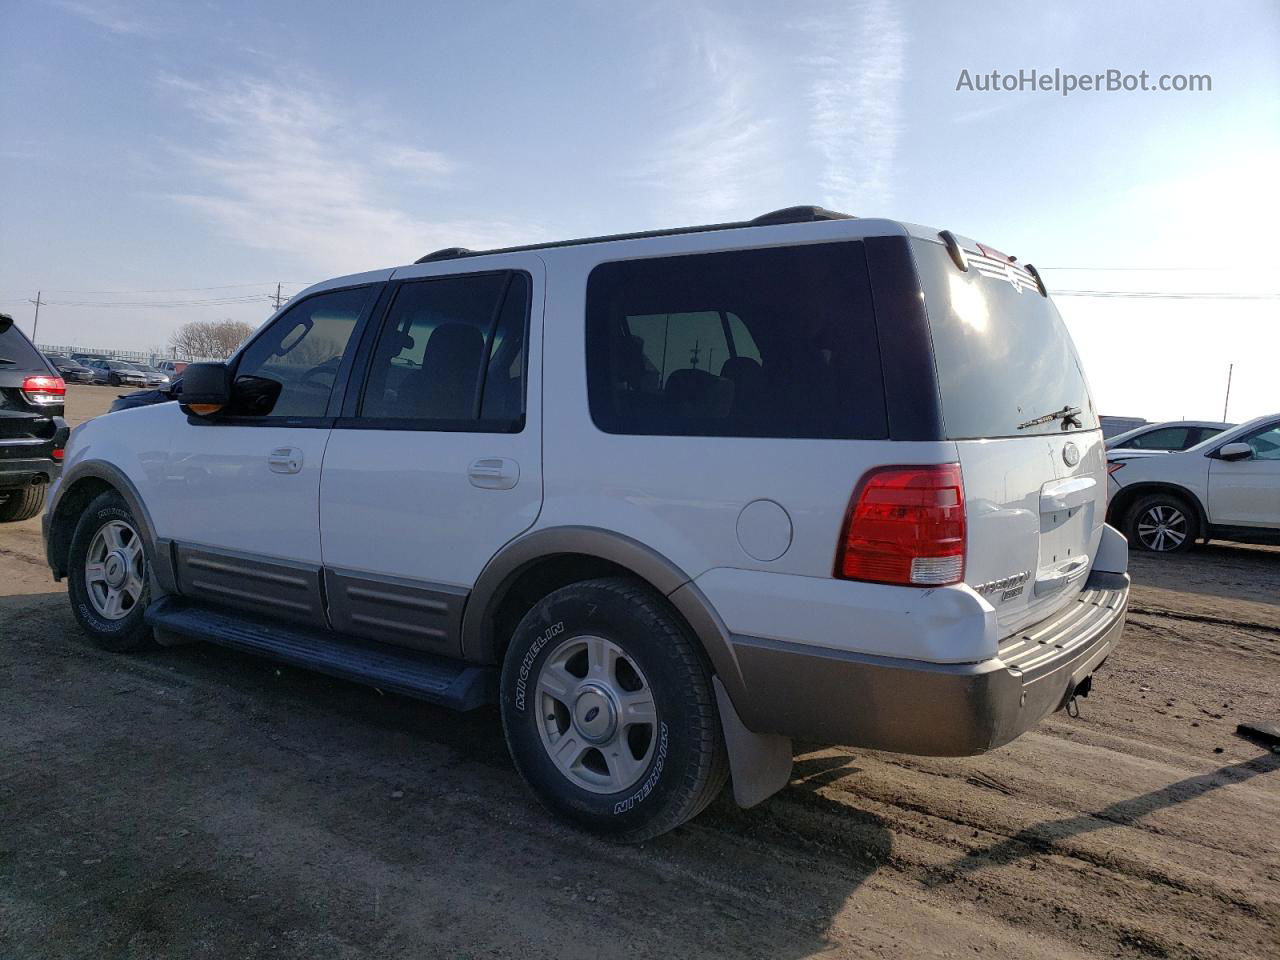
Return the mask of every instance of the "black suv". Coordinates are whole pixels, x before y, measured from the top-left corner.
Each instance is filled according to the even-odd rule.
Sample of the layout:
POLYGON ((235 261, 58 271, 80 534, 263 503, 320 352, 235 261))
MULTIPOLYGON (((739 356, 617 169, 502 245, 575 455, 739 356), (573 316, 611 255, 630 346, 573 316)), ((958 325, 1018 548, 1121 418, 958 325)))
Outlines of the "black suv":
POLYGON ((69 431, 63 418, 65 390, 64 380, 6 314, 0 314, 0 522, 26 520, 38 514, 43 507, 48 484, 58 476, 69 431))

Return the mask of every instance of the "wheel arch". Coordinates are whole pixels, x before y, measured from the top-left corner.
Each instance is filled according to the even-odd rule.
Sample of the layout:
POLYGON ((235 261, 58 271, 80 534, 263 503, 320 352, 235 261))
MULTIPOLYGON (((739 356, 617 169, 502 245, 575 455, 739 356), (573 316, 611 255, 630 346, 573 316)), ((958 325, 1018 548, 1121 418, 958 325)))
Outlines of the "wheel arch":
POLYGON ((1206 509, 1198 496, 1188 488, 1173 482, 1142 482, 1123 487, 1108 505, 1108 516, 1113 525, 1122 530, 1125 516, 1132 504, 1142 497, 1154 493, 1164 493, 1176 496, 1190 504, 1196 516, 1198 537, 1202 538, 1206 536, 1209 528, 1209 523, 1206 509))
POLYGON ((509 543, 486 565, 467 600, 462 623, 462 655, 468 662, 499 664, 507 643, 503 633, 514 628, 520 617, 548 592, 570 583, 602 576, 630 575, 664 597, 707 656, 713 670, 734 700, 743 692, 741 675, 727 629, 705 596, 683 569, 651 548, 623 534, 601 528, 582 526, 566 526, 539 530, 509 543))
POLYGON ((140 527, 148 560, 154 573, 167 592, 172 592, 172 566, 159 546, 153 522, 135 485, 121 469, 104 461, 89 460, 76 463, 64 473, 54 497, 45 514, 44 533, 47 560, 56 581, 67 575, 71 539, 80 516, 94 498, 106 491, 115 491, 123 498, 140 527))

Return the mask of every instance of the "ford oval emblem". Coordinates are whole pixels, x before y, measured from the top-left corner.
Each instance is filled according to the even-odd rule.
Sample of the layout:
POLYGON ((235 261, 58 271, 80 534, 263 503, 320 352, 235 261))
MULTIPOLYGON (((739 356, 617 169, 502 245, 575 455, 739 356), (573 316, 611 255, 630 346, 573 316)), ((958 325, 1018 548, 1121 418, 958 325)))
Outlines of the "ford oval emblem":
POLYGON ((1080 462, 1080 454, 1078 449, 1074 443, 1069 441, 1064 446, 1062 456, 1067 466, 1074 467, 1080 462))

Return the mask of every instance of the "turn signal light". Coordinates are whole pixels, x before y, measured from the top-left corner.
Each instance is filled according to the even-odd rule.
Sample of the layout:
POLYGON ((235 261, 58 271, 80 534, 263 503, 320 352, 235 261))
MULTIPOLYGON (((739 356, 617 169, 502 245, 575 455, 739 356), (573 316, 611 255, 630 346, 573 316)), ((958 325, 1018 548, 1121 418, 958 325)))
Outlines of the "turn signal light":
POLYGON ((963 580, 967 530, 962 477, 958 462, 936 465, 887 467, 869 471, 861 480, 851 502, 839 548, 835 576, 846 579, 909 586, 939 586, 957 583, 963 580))

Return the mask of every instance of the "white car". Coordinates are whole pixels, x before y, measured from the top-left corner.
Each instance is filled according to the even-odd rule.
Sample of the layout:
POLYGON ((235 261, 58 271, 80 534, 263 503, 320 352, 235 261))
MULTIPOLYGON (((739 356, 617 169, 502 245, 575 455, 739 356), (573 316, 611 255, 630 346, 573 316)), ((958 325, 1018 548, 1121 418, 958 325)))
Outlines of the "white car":
POLYGON ((623 841, 644 840, 697 815, 731 775, 735 799, 749 807, 787 784, 794 738, 937 756, 980 753, 1006 743, 1089 689, 1093 673, 1118 642, 1128 608, 1127 546, 1105 522, 1105 452, 1092 401, 1071 340, 1034 267, 945 231, 794 207, 753 221, 479 252, 450 248, 404 266, 330 280, 300 293, 224 364, 194 363, 184 371, 182 400, 122 410, 78 427, 44 521, 49 561, 86 633, 109 650, 200 637, 459 709, 498 704, 514 764, 544 804, 576 824, 623 841))
POLYGON ((1194 420, 1183 420, 1147 424, 1107 439, 1105 444, 1109 454, 1137 452, 1160 453, 1185 450, 1215 436, 1235 425, 1230 423, 1194 420))
POLYGON ((1167 553, 1187 550, 1197 540, 1217 539, 1260 544, 1280 543, 1280 414, 1264 416, 1225 431, 1185 451, 1151 456, 1111 450, 1109 457, 1110 520, 1127 535, 1129 542, 1149 551, 1167 553))

